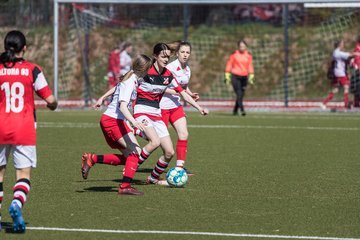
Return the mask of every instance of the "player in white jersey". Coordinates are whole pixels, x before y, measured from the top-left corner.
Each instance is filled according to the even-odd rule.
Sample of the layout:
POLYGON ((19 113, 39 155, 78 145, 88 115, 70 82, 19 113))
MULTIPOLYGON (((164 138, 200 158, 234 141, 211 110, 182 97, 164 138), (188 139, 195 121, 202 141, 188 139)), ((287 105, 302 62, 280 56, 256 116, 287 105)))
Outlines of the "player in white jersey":
POLYGON ((180 94, 184 99, 187 102, 193 106, 203 115, 208 114, 208 110, 203 108, 195 102, 195 101, 180 85, 172 73, 166 68, 171 52, 170 47, 164 43, 159 43, 154 46, 153 52, 153 56, 155 60, 153 65, 149 70, 147 75, 139 82, 139 86, 137 92, 137 96, 136 103, 134 107, 134 116, 137 121, 141 122, 145 125, 147 138, 151 139, 155 142, 158 141, 163 151, 163 155, 161 156, 151 174, 147 179, 147 183, 156 184, 166 184, 167 181, 159 180, 160 176, 167 167, 174 154, 173 145, 166 126, 162 119, 160 105, 160 101, 164 94, 167 88, 171 87, 176 92, 180 94), (152 134, 149 137, 148 133, 152 134))
MULTIPOLYGON (((176 151, 177 157, 176 166, 183 168, 185 163, 188 143, 188 134, 189 136, 187 125, 186 115, 180 100, 181 100, 179 95, 172 91, 167 91, 161 100, 160 105, 161 110, 162 114, 162 119, 167 127, 169 123, 169 121, 176 131, 178 138, 176 145, 176 151)), ((191 44, 188 42, 181 41, 183 42, 176 42, 176 53, 177 59, 172 62, 165 67, 169 69, 176 78, 182 88, 196 101, 199 99, 199 95, 197 93, 193 93, 189 88, 189 82, 191 75, 191 71, 188 63, 191 53, 191 44)), ((193 175, 188 170, 188 175, 193 175)))
MULTIPOLYGON (((109 154, 101 155, 89 153, 84 153, 82 157, 82 175, 85 180, 87 178, 91 167, 98 163, 113 165, 125 165, 122 183, 119 187, 118 194, 133 195, 140 195, 144 194, 131 186, 131 182, 137 169, 139 160, 139 154, 141 149, 133 133, 132 126, 146 132, 144 125, 136 121, 130 112, 128 107, 136 97, 136 89, 138 85, 138 78, 146 74, 152 63, 151 59, 144 55, 138 55, 133 62, 133 69, 124 75, 119 83, 100 98, 94 106, 99 108, 106 97, 112 95, 112 100, 103 114, 100 121, 100 125, 107 143, 112 148, 117 149, 123 154, 109 154)), ((151 153, 157 146, 150 141, 145 147, 151 153)))
POLYGON ((344 87, 344 93, 343 97, 344 101, 344 105, 345 111, 349 106, 348 107, 349 103, 348 97, 350 81, 347 75, 347 66, 350 59, 351 58, 355 56, 359 56, 359 53, 353 53, 345 52, 344 49, 344 42, 345 41, 341 40, 335 43, 335 49, 332 56, 334 62, 335 62, 333 71, 334 75, 334 80, 333 78, 332 85, 333 89, 332 90, 328 95, 327 97, 320 106, 321 108, 326 109, 326 105, 334 96, 339 90, 340 85, 344 87))

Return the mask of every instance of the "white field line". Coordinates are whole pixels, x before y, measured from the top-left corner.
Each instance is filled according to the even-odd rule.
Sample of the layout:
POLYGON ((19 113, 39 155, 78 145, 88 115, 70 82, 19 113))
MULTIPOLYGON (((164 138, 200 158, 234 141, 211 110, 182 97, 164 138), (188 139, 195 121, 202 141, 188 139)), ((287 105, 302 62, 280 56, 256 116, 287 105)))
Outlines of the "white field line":
POLYGON ((185 232, 175 231, 159 231, 137 230, 116 230, 94 229, 86 229, 64 228, 59 228, 37 227, 27 227, 27 230, 50 231, 74 232, 103 233, 108 233, 131 234, 157 234, 180 235, 191 235, 214 236, 238 237, 266 238, 289 239, 303 239, 326 240, 360 240, 360 238, 349 238, 331 237, 309 236, 282 235, 277 235, 255 234, 245 234, 229 233, 207 232, 189 232, 183 231, 185 232))
MULTIPOLYGON (((277 126, 255 125, 193 125, 191 124, 187 126, 190 128, 195 128, 218 129, 278 129, 299 130, 297 129, 306 130, 315 130, 336 131, 359 131, 360 128, 356 127, 325 127, 303 126, 277 126)), ((41 122, 36 125, 41 128, 96 128, 100 127, 98 123, 81 123, 63 122, 59 123, 55 122, 41 122)))
POLYGON ((274 126, 254 125, 188 125, 189 128, 236 128, 240 128, 244 129, 248 128, 259 129, 293 129, 312 130, 336 130, 347 131, 359 131, 360 129, 355 127, 351 128, 345 127, 322 127, 302 126, 274 126))

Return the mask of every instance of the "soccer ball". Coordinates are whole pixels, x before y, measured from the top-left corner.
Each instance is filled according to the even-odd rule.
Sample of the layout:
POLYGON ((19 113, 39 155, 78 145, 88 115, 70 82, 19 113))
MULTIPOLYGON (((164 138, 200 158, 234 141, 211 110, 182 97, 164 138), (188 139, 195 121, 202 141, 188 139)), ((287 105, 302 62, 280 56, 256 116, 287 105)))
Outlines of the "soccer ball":
POLYGON ((174 167, 169 170, 166 175, 166 179, 170 186, 177 187, 182 187, 187 183, 188 177, 187 173, 186 172, 183 168, 178 167, 174 167))

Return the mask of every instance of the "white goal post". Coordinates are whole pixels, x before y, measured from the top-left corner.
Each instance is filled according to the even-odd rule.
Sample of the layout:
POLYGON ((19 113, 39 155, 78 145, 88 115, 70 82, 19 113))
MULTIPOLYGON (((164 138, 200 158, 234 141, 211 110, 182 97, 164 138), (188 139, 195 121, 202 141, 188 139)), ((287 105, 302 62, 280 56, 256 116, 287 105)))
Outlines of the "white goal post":
POLYGON ((54 49, 53 82, 54 94, 58 99, 59 88, 58 90, 59 82, 59 4, 64 3, 94 3, 129 4, 152 4, 156 5, 167 4, 178 4, 182 5, 201 4, 210 4, 214 5, 221 4, 284 4, 305 4, 304 7, 325 7, 330 4, 336 5, 337 7, 342 4, 347 6, 359 4, 358 0, 329 0, 325 1, 319 0, 54 0, 54 18, 53 25, 54 49))

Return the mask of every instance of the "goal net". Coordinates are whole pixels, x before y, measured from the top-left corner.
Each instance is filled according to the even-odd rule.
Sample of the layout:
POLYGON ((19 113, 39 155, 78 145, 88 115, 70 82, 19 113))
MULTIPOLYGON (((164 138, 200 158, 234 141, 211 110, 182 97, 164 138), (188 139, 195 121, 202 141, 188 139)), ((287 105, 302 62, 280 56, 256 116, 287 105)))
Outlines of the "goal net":
POLYGON ((224 84, 223 77, 226 60, 237 47, 237 41, 242 38, 247 41, 249 50, 253 54, 256 81, 254 85, 247 88, 246 99, 259 100, 283 100, 286 93, 291 100, 318 100, 323 98, 329 90, 330 85, 326 77, 326 69, 335 41, 341 38, 345 40, 347 50, 353 51, 358 34, 360 18, 359 8, 305 8, 303 4, 288 4, 288 15, 284 14, 283 4, 252 4, 202 5, 154 4, 121 4, 107 3, 98 4, 79 4, 59 3, 59 16, 58 95, 60 99, 84 99, 88 103, 108 89, 107 69, 109 53, 122 42, 130 42, 133 47, 132 55, 143 53, 151 56, 153 45, 159 42, 171 42, 177 40, 188 40, 193 47, 190 65, 192 70, 191 89, 200 93, 203 99, 229 100, 234 98, 232 87, 224 84), (288 47, 289 53, 288 63, 287 88, 284 88, 284 31, 285 22, 287 20, 289 41, 288 47))

